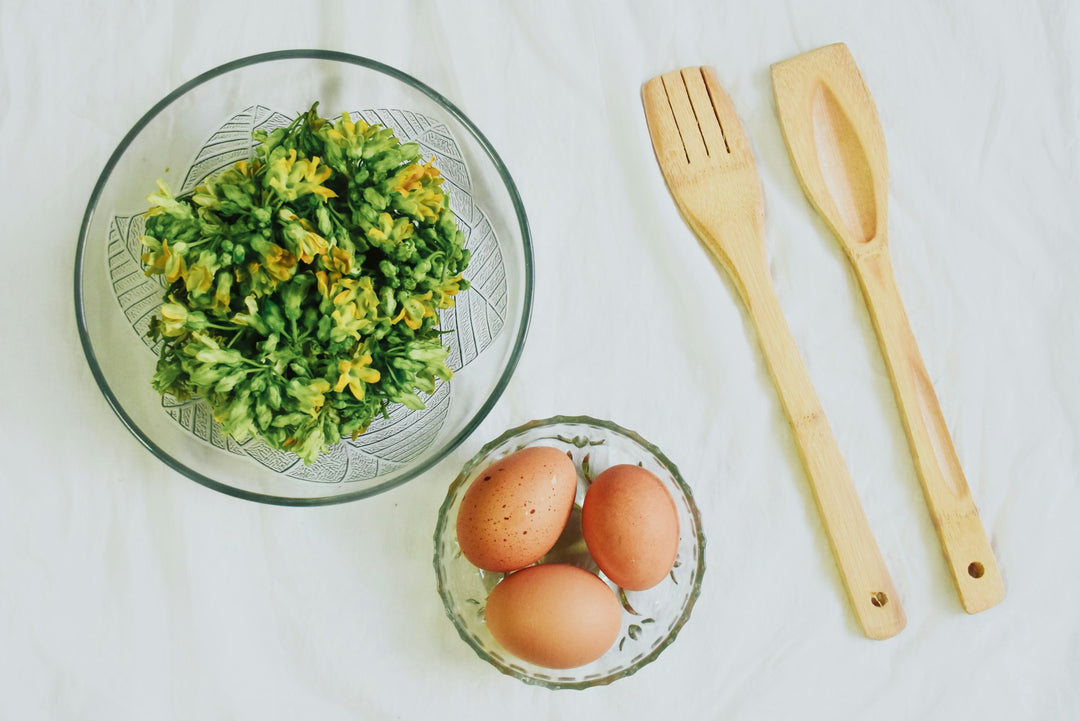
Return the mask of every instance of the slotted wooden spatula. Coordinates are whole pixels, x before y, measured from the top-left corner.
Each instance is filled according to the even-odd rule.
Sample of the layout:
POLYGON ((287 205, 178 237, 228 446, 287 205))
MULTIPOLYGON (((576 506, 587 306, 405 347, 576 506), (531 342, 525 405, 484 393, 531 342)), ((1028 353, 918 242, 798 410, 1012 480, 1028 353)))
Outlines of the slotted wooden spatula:
POLYGON ((782 312, 769 275, 765 252, 762 190, 750 146, 732 105, 710 68, 692 67, 653 78, 643 86, 643 103, 655 154, 669 189, 684 219, 713 259, 730 274, 756 328, 763 353, 797 444, 823 524, 853 609, 865 635, 879 640, 900 633, 906 622, 904 612, 865 515, 849 473, 782 312))
POLYGON ((847 47, 837 43, 773 65, 771 72, 780 122, 795 170, 806 195, 840 242, 858 278, 887 365, 923 491, 963 607, 970 614, 996 606, 1005 595, 998 568, 898 292, 887 245, 888 166, 884 137, 875 104, 847 47))

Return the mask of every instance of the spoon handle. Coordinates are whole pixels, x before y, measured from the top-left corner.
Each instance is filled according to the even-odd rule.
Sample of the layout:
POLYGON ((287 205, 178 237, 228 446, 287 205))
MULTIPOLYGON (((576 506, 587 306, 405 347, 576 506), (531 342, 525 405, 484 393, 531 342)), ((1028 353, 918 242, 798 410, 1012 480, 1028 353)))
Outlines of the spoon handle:
POLYGON ((748 313, 756 329, 761 348, 794 436, 827 537, 852 607, 865 635, 880 640, 895 636, 906 626, 906 618, 897 592, 873 534, 849 471, 784 316, 766 267, 751 263, 742 265, 737 276, 748 313))
POLYGON ((973 500, 952 440, 901 300, 887 249, 859 256, 854 264, 888 370, 925 498, 964 610, 972 614, 988 609, 1001 601, 1005 594, 1003 582, 988 538, 973 500))

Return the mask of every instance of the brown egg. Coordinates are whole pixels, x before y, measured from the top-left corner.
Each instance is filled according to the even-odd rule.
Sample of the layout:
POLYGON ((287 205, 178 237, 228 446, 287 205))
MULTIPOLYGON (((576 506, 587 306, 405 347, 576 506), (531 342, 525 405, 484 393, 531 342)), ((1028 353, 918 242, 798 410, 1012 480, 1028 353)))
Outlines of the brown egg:
POLYGON ((582 509, 583 534, 588 548, 597 565, 613 581, 626 590, 644 590, 659 584, 672 569, 678 552, 679 534, 678 516, 674 500, 660 479, 650 472, 636 465, 618 465, 609 468, 596 477, 586 494, 582 509))
POLYGON ((564 453, 554 448, 537 446, 523 449, 494 463, 478 475, 464 495, 457 519, 457 534, 460 547, 466 558, 481 569, 498 572, 516 570, 534 563, 552 548, 562 532, 571 513, 577 486, 577 476, 574 464, 564 453))
POLYGON ((485 611, 486 624, 493 636, 507 651, 521 659, 543 667, 557 669, 580 666, 598 659, 613 645, 619 634, 621 626, 621 607, 614 592, 598 576, 577 567, 561 564, 543 564, 524 569, 505 577, 489 594, 485 611))

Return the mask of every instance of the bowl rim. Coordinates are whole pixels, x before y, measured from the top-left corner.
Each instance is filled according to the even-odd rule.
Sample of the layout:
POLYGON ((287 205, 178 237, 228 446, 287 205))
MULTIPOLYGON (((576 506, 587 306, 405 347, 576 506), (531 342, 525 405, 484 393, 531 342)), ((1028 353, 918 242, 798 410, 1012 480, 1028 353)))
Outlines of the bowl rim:
POLYGON ((532 420, 507 430, 481 447, 464 465, 450 485, 439 509, 435 531, 432 538, 434 545, 433 563, 438 593, 445 613, 461 638, 479 657, 504 674, 530 684, 556 690, 565 689, 581 690, 610 684, 618 680, 632 675, 657 659, 662 652, 673 643, 689 619, 700 595, 706 566, 705 553, 707 542, 700 513, 692 489, 683 477, 676 464, 667 457, 659 447, 645 439, 638 433, 614 422, 585 415, 557 415, 548 418, 532 420), (572 681, 532 676, 499 662, 473 641, 470 634, 452 610, 440 560, 440 539, 449 521, 449 511, 458 488, 466 482, 473 471, 490 453, 510 440, 530 430, 563 424, 593 426, 624 436, 642 447, 656 458, 671 474, 677 485, 685 495, 690 514, 695 523, 698 552, 696 562, 695 580, 684 609, 666 638, 647 654, 625 669, 602 677, 572 681))
POLYGON ((338 51, 318 49, 288 49, 250 55, 221 64, 183 83, 151 107, 123 137, 107 161, 92 190, 78 235, 74 268, 74 296, 76 321, 81 344, 93 377, 109 405, 129 432, 154 455, 172 469, 202 485, 233 497, 274 505, 303 507, 332 505, 357 500, 387 491, 421 475, 453 452, 485 419, 501 396, 515 370, 523 350, 531 319, 534 286, 533 251, 530 229, 519 191, 503 161, 484 134, 458 107, 437 91, 409 74, 373 59, 338 51), (489 396, 463 428, 426 461, 390 480, 354 491, 328 496, 298 497, 278 496, 237 488, 212 478, 191 468, 156 444, 135 422, 124 408, 104 377, 88 330, 83 299, 83 271, 89 229, 105 185, 123 154, 142 130, 158 115, 176 100, 202 84, 235 70, 262 63, 296 59, 332 61, 366 68, 398 80, 427 96, 460 123, 476 140, 496 169, 510 196, 521 234, 524 258, 524 303, 521 323, 507 364, 489 396))

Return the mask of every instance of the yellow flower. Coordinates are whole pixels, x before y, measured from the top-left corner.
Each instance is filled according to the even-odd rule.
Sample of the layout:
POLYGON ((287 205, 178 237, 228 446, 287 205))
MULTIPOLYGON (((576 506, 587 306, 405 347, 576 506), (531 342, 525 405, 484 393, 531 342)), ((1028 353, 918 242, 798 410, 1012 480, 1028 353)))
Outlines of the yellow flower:
POLYGON ((363 333, 370 333, 374 328, 377 320, 378 300, 370 278, 365 277, 358 280, 349 278, 338 281, 330 292, 336 309, 330 314, 334 324, 331 328, 331 340, 338 343, 349 336, 358 341, 363 333))
POLYGON ((360 329, 363 325, 357 317, 355 304, 350 302, 336 308, 331 314, 332 325, 330 329, 330 337, 332 342, 341 342, 350 337, 356 340, 360 340, 360 329))
POLYGON ((297 400, 300 412, 307 413, 314 417, 325 402, 324 394, 330 390, 329 382, 321 378, 305 383, 295 378, 289 381, 286 387, 286 392, 297 400))
POLYGON ((333 290, 333 303, 337 306, 342 306, 353 301, 356 296, 356 290, 358 286, 358 280, 350 278, 346 278, 336 283, 333 290))
POLYGON ((290 279, 297 264, 297 259, 291 252, 275 244, 271 243, 268 251, 264 256, 263 266, 268 274, 275 279, 279 281, 285 281, 290 279))
POLYGON ((159 192, 145 196, 151 206, 144 215, 151 216, 168 214, 178 218, 189 219, 193 217, 191 207, 177 200, 168 184, 160 178, 156 182, 159 192))
POLYGON ((162 333, 168 337, 178 337, 184 335, 187 331, 188 312, 185 306, 174 302, 170 302, 162 305, 160 309, 160 313, 162 318, 162 333))
POLYGON ((215 310, 226 310, 230 307, 231 299, 231 293, 232 275, 227 272, 218 272, 214 296, 214 301, 211 307, 215 310))
POLYGON ((211 270, 205 266, 200 264, 195 264, 188 269, 185 278, 185 285, 188 291, 192 296, 196 296, 204 294, 209 291, 213 284, 213 274, 211 270))
POLYGON ((333 271, 319 271, 315 274, 318 291, 328 300, 332 300, 340 291, 341 274, 333 271))
POLYGON ((422 295, 415 295, 404 301, 401 312, 390 322, 395 323, 403 320, 410 329, 416 330, 420 328, 424 318, 436 315, 431 303, 426 302, 432 299, 433 293, 429 291, 422 295))
POLYGON ((357 352, 352 361, 340 361, 338 368, 340 375, 334 388, 335 392, 342 392, 347 386, 357 400, 363 400, 365 395, 365 384, 376 383, 382 378, 377 370, 370 367, 372 360, 371 355, 366 353, 366 348, 362 346, 357 352))
POLYGON ((462 280, 462 274, 456 276, 448 279, 440 286, 433 290, 437 296, 436 304, 438 308, 447 308, 452 306, 456 303, 454 297, 460 292, 460 284, 462 280))
POLYGON ((141 255, 141 259, 146 268, 145 273, 147 276, 165 273, 165 258, 162 252, 162 244, 157 238, 147 235, 141 235, 140 240, 141 244, 148 249, 141 255))
POLYGON ((319 271, 315 273, 317 284, 317 288, 320 294, 326 299, 330 299, 331 290, 330 292, 331 283, 336 283, 337 280, 336 273, 333 279, 328 275, 326 271, 319 271))
POLYGON ((397 173, 391 188, 404 195, 431 184, 440 185, 443 180, 438 169, 433 166, 434 157, 426 164, 411 164, 397 173))
POLYGON ((279 215, 280 219, 284 221, 283 232, 298 250, 297 255, 302 262, 310 264, 314 261, 316 255, 326 254, 330 249, 329 243, 324 237, 317 233, 308 220, 300 217, 288 209, 282 209, 279 215))
POLYGON ((350 278, 341 279, 336 282, 331 292, 334 304, 338 306, 359 302, 359 307, 365 311, 365 315, 376 310, 378 305, 378 298, 374 290, 372 279, 368 277, 363 277, 358 279, 350 278))
POLYGON ((291 201, 305 194, 315 194, 324 199, 338 197, 334 191, 321 185, 332 175, 332 170, 327 166, 320 167, 320 157, 309 159, 302 158, 298 159, 296 149, 291 149, 288 154, 278 153, 273 154, 267 172, 269 178, 268 185, 276 191, 283 200, 291 201))
POLYGON ((141 256, 142 261, 146 266, 146 275, 165 275, 167 281, 171 283, 186 275, 186 263, 180 254, 186 246, 181 242, 175 251, 169 247, 167 239, 159 242, 155 237, 143 235, 140 240, 149 250, 141 256))
MULTIPOLYGON (((173 253, 169 247, 167 240, 162 240, 161 244, 160 265, 165 275, 167 281, 171 283, 176 281, 186 274, 186 265, 183 256, 178 253, 173 253)), ((155 262, 152 267, 157 267, 159 263, 155 262)), ((182 245, 176 249, 181 251, 182 245)))
POLYGON ((324 264, 328 269, 340 275, 347 275, 351 273, 353 269, 353 262, 354 258, 353 253, 337 246, 330 248, 328 256, 324 255, 324 264))
POLYGON ((352 157, 358 156, 363 147, 365 135, 370 126, 360 118, 354 124, 348 113, 343 113, 338 122, 324 131, 327 138, 341 147, 352 157))
POLYGON ((434 158, 426 164, 421 165, 417 164, 409 165, 397 172, 390 189, 400 195, 391 202, 395 207, 422 222, 432 221, 438 218, 444 199, 444 194, 440 186, 444 180, 438 169, 433 166, 434 158))
POLYGON ((247 279, 250 283, 250 288, 251 292, 260 297, 266 295, 275 291, 278 285, 278 280, 273 277, 257 263, 252 263, 247 266, 247 279))
POLYGON ((237 162, 234 166, 236 173, 244 177, 253 178, 258 173, 262 166, 262 164, 257 160, 250 162, 242 160, 237 162))
POLYGON ((306 231, 300 238, 298 243, 300 251, 299 258, 306 263, 312 263, 316 255, 324 254, 329 251, 329 244, 325 238, 318 234, 312 231, 306 231))
POLYGON ((196 187, 192 196, 192 202, 201 207, 215 207, 219 202, 216 192, 216 185, 200 185, 196 187))
POLYGON ((388 213, 383 212, 378 216, 376 225, 372 225, 366 232, 368 239, 375 245, 391 243, 397 244, 411 236, 415 228, 408 218, 401 217, 396 220, 388 213))
POLYGON ((376 320, 379 303, 379 299, 374 289, 372 278, 368 277, 362 277, 359 282, 359 288, 357 294, 357 306, 363 316, 372 320, 376 320))

